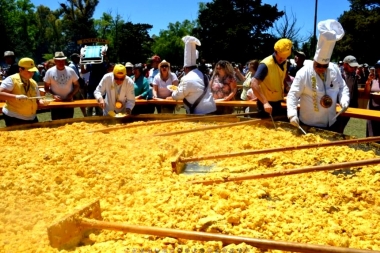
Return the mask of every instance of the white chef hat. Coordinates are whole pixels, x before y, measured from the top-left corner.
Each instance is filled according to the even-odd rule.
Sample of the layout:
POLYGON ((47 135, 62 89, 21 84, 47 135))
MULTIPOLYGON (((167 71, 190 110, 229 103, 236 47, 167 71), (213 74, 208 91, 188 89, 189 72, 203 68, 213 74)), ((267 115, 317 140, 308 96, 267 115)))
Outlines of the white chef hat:
POLYGON ((344 34, 344 30, 341 24, 337 20, 329 19, 324 21, 320 21, 318 24, 319 37, 317 46, 314 58, 315 61, 321 64, 329 64, 331 56, 336 42, 343 38, 344 34))
POLYGON ((196 49, 196 45, 200 46, 201 45, 200 41, 196 38, 188 35, 182 38, 182 39, 185 44, 184 55, 184 67, 195 66, 196 66, 196 61, 198 57, 198 52, 196 49))

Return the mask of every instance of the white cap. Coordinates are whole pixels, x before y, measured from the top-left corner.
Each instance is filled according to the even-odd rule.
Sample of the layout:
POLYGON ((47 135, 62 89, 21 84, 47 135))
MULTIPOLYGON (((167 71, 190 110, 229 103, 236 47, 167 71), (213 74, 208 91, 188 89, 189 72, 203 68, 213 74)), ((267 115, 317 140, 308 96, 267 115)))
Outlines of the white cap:
POLYGON ((201 45, 200 41, 196 38, 188 35, 182 38, 182 39, 185 44, 184 57, 184 67, 195 66, 196 66, 196 61, 198 57, 198 52, 196 49, 196 45, 200 46, 201 45))
POLYGON ((318 23, 318 29, 320 33, 316 50, 314 58, 315 61, 321 64, 329 64, 331 56, 336 42, 343 38, 344 34, 344 29, 338 21, 331 19, 327 19, 329 20, 322 21, 318 23))

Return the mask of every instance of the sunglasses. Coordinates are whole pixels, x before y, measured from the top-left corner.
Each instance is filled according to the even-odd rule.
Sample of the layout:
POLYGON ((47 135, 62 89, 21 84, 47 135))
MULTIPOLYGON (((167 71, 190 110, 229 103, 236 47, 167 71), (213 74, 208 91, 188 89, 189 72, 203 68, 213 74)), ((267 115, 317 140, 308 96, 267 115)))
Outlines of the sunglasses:
POLYGON ((165 65, 163 66, 159 67, 161 68, 168 68, 170 66, 165 65))
POLYGON ((124 78, 119 78, 115 76, 114 75, 114 80, 119 81, 124 81, 125 80, 125 76, 124 78))
POLYGON ((322 68, 327 69, 328 68, 328 64, 323 65, 318 63, 316 63, 315 66, 317 68, 322 68))

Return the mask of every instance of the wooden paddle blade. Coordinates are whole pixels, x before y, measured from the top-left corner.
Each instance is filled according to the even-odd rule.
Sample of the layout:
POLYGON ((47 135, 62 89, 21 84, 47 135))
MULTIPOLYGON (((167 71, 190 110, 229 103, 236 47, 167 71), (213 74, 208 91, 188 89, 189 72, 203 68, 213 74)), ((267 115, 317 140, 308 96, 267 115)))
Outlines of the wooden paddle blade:
POLYGON ((181 156, 183 155, 184 151, 182 150, 180 151, 179 151, 171 157, 170 161, 171 163, 173 173, 174 171, 176 174, 180 174, 182 171, 184 167, 184 163, 181 162, 181 156))
POLYGON ((74 212, 66 216, 57 222, 47 228, 49 241, 51 246, 55 248, 64 249, 68 249, 74 247, 81 241, 83 237, 92 232, 87 229, 84 229, 80 224, 80 218, 89 218, 93 219, 102 220, 100 205, 99 199, 93 202, 80 209, 75 210, 74 212))

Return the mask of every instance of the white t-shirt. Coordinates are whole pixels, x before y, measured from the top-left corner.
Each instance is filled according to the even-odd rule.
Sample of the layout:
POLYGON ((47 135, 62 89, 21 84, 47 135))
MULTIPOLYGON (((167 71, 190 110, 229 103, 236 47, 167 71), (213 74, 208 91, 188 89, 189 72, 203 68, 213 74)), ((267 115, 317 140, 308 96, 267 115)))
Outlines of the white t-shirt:
POLYGON ((157 86, 157 97, 160 98, 166 98, 171 96, 172 92, 167 87, 168 85, 172 85, 173 82, 178 80, 177 76, 174 73, 170 72, 169 74, 169 78, 165 81, 162 80, 160 76, 160 73, 155 76, 153 80, 153 85, 156 86, 157 86))
POLYGON ((54 93, 55 94, 59 96, 63 99, 66 99, 67 95, 72 91, 73 87, 73 82, 77 81, 79 77, 77 75, 73 69, 69 67, 65 66, 65 70, 58 70, 55 66, 47 70, 44 78, 44 82, 50 84, 51 89, 54 93))

